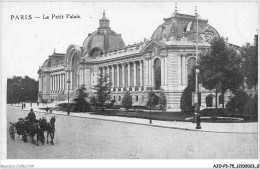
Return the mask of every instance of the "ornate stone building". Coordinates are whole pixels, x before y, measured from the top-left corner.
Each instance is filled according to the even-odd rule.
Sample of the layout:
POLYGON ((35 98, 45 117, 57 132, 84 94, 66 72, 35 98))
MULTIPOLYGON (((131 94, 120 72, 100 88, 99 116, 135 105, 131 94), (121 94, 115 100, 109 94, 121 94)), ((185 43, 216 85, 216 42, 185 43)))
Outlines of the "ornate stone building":
MULTIPOLYGON (((120 104, 125 91, 130 91, 132 95, 134 105, 145 105, 147 101, 147 97, 148 93, 151 88, 156 92, 163 90, 167 98, 167 109, 180 109, 180 100, 182 92, 187 85, 187 76, 191 73, 191 69, 195 62, 196 30, 197 32, 196 20, 196 16, 181 14, 175 10, 171 17, 165 18, 163 23, 156 29, 152 35, 150 40, 145 40, 142 42, 126 46, 122 37, 110 28, 110 22, 103 12, 103 16, 99 21, 99 28, 92 33, 90 33, 81 46, 71 45, 67 48, 66 54, 53 53, 44 63, 40 68, 38 72, 39 76, 39 100, 44 99, 57 101, 66 99, 68 91, 74 94, 77 89, 84 83, 89 93, 94 93, 92 88, 97 82, 97 74, 106 73, 112 83, 112 92, 111 96, 116 100, 116 104, 120 104), (67 82, 68 78, 71 82, 69 86, 67 82)), ((198 19, 198 27, 199 39, 198 48, 199 52, 206 49, 210 46, 209 41, 215 36, 219 36, 218 32, 208 24, 208 20, 202 19, 198 19)), ((213 96, 207 92, 202 92, 202 106, 206 107, 206 97, 213 96)))

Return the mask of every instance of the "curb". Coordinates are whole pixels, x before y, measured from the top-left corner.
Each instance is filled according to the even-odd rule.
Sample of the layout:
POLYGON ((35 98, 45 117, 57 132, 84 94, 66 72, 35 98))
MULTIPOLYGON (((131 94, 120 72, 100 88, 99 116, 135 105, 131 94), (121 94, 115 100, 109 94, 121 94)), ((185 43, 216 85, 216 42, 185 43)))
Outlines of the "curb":
MULTIPOLYGON (((189 131, 205 132, 212 133, 225 133, 242 134, 258 134, 258 132, 233 132, 215 131, 196 129, 185 128, 177 127, 173 127, 161 125, 146 124, 142 123, 133 122, 118 120, 108 119, 104 119, 96 117, 85 117, 73 115, 69 115, 69 116, 65 114, 58 114, 54 112, 52 114, 63 116, 78 118, 85 118, 99 120, 115 122, 131 124, 133 124, 145 126, 156 127, 160 128, 175 129, 189 131)), ((36 110, 35 112, 40 113, 45 113, 47 112, 45 112, 36 110)), ((26 110, 22 109, 22 111, 28 111, 30 110, 26 110)), ((51 114, 49 113, 47 113, 47 114, 51 114)))

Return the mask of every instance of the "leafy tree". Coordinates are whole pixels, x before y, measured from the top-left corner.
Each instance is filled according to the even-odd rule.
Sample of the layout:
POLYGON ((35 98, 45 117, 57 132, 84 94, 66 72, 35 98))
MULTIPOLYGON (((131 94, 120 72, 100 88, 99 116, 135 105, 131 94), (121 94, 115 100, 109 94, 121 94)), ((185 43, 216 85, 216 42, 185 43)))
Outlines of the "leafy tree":
POLYGON ((149 93, 148 94, 148 100, 146 106, 150 106, 152 108, 159 104, 159 97, 154 93, 152 89, 151 89, 149 93))
POLYGON ((184 90, 181 97, 180 107, 183 112, 193 112, 195 107, 192 104, 192 93, 195 92, 195 67, 193 67, 191 73, 188 77, 188 84, 186 88, 184 90))
POLYGON ((236 92, 234 97, 232 98, 231 99, 227 104, 226 107, 230 110, 234 111, 238 110, 238 112, 242 115, 244 110, 244 106, 248 103, 249 97, 246 92, 245 92, 241 90, 242 91, 238 91, 236 92))
POLYGON ((122 98, 122 103, 124 107, 128 110, 130 108, 131 108, 133 103, 132 102, 132 97, 129 91, 127 91, 124 95, 123 100, 122 98))
POLYGON ((159 102, 160 108, 162 111, 166 111, 167 101, 165 94, 163 90, 161 90, 159 96, 159 102))
POLYGON ((74 110, 79 112, 79 111, 83 112, 81 111, 85 111, 89 110, 89 105, 87 101, 86 100, 87 96, 88 98, 88 93, 87 95, 85 85, 81 85, 81 87, 77 90, 77 94, 75 99, 74 97, 75 105, 74 103, 75 107, 74 107, 75 109, 74 110))
POLYGON ((100 74, 97 80, 98 81, 97 85, 96 85, 91 89, 94 89, 96 91, 94 96, 91 98, 91 102, 96 108, 96 110, 101 110, 103 112, 105 108, 106 108, 112 104, 108 102, 112 101, 111 100, 111 95, 110 97, 112 83, 110 82, 108 82, 107 75, 104 75, 100 74))
POLYGON ((17 76, 13 76, 12 78, 8 78, 7 81, 7 103, 16 103, 20 102, 29 101, 36 102, 38 98, 38 81, 37 81, 34 79, 27 76, 23 77, 17 76))
POLYGON ((253 45, 250 45, 250 43, 244 44, 246 45, 242 47, 241 52, 241 56, 243 60, 242 64, 242 68, 244 75, 246 78, 245 82, 250 90, 253 87, 257 88, 256 87, 258 83, 258 35, 255 35, 254 41, 255 41, 253 45))
POLYGON ((217 110, 217 100, 218 96, 217 96, 219 92, 224 95, 224 94, 228 89, 235 93, 239 87, 242 86, 244 77, 240 67, 242 61, 235 50, 232 48, 227 46, 223 38, 219 38, 215 37, 211 42, 211 46, 209 50, 203 52, 200 57, 200 75, 202 86, 207 89, 211 90, 215 89, 215 104, 217 110))

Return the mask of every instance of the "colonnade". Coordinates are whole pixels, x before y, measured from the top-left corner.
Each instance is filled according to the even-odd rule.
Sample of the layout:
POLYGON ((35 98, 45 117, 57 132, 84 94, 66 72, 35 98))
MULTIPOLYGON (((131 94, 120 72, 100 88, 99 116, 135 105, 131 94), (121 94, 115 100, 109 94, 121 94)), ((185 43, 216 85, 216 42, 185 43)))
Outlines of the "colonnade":
POLYGON ((65 86, 66 82, 65 73, 59 73, 55 74, 52 74, 50 79, 51 81, 51 93, 59 93, 63 91, 64 89, 65 91, 65 86))
POLYGON ((144 69, 143 60, 139 60, 137 61, 132 61, 121 63, 113 64, 99 67, 99 74, 105 74, 108 76, 108 80, 112 83, 112 87, 118 88, 129 87, 127 88, 144 86, 144 69))

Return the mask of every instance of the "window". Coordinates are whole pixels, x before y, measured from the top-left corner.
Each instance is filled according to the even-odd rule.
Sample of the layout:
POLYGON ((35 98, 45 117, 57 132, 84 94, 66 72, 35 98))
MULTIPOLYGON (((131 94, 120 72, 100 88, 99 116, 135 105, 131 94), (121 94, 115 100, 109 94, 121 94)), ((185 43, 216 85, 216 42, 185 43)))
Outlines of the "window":
POLYGON ((138 101, 138 95, 136 95, 136 101, 138 101))
POLYGON ((215 96, 211 95, 208 95, 206 98, 206 107, 213 107, 213 97, 215 96))

